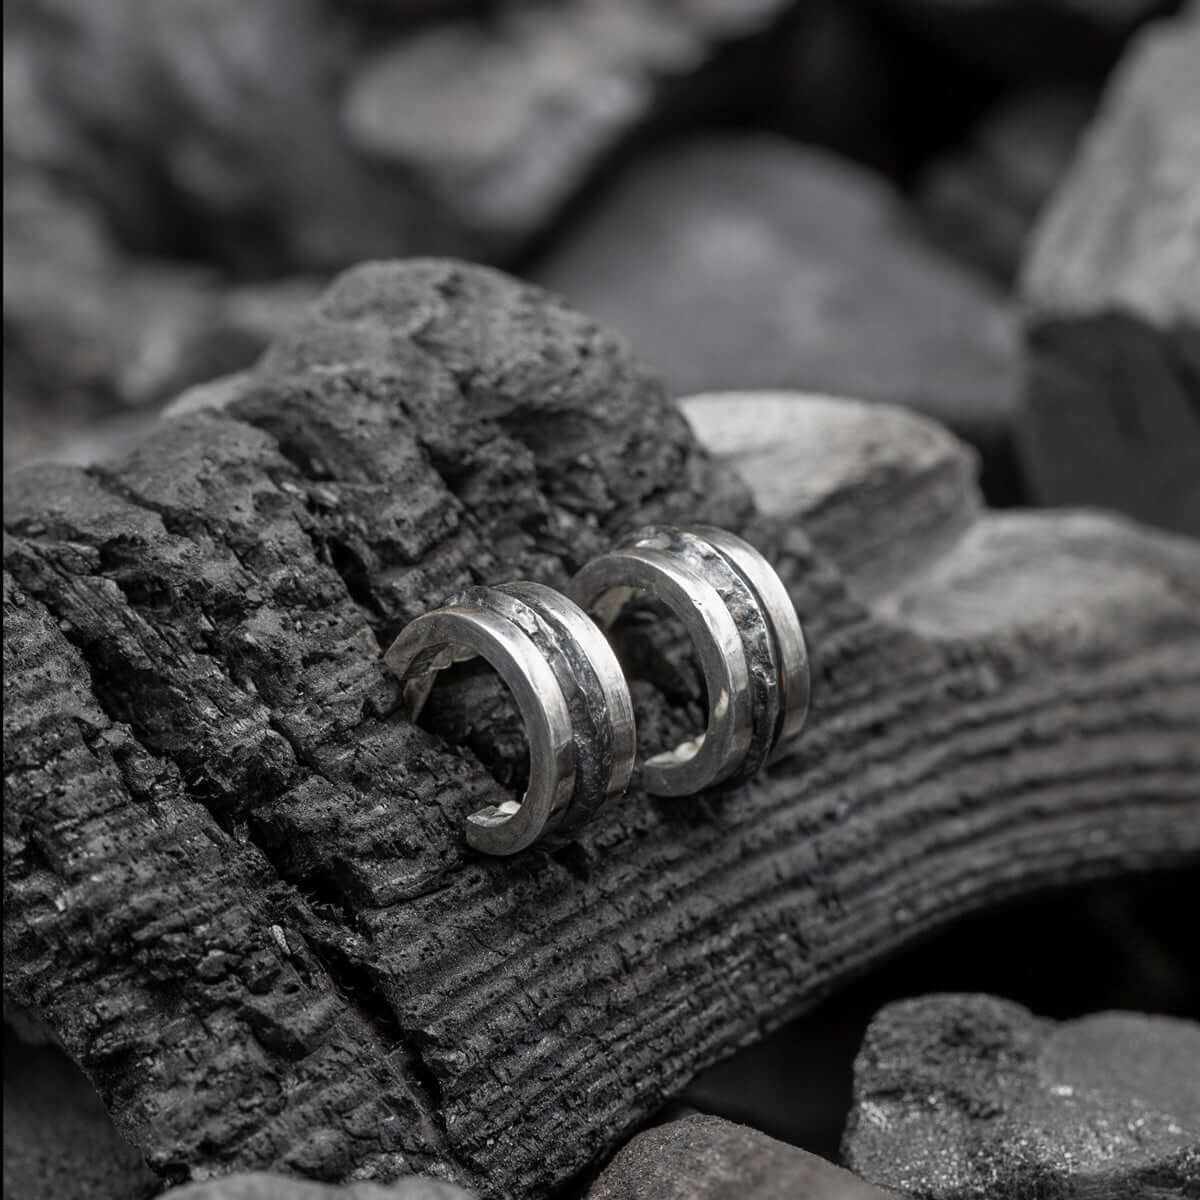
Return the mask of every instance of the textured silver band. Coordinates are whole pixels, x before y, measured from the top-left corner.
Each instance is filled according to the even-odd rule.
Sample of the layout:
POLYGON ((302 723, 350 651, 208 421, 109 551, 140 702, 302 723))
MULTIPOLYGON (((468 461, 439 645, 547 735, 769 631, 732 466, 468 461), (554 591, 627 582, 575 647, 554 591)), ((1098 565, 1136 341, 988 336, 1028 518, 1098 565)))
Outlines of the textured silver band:
POLYGON ((748 543, 729 532, 705 525, 684 528, 661 526, 637 531, 611 551, 586 564, 569 585, 572 597, 607 627, 633 599, 644 596, 658 597, 681 620, 697 651, 708 692, 708 722, 703 734, 648 759, 642 769, 642 784, 651 794, 684 795, 749 777, 800 733, 807 713, 810 683, 807 653, 800 622, 782 581, 768 561, 748 543))
POLYGON ((417 719, 439 671, 454 663, 481 655, 497 672, 512 693, 525 726, 530 752, 530 780, 524 798, 484 808, 467 816, 467 841, 475 849, 498 855, 514 854, 547 835, 562 840, 575 834, 606 802, 625 791, 633 768, 635 745, 633 709, 622 670, 605 637, 580 608, 556 591, 536 583, 521 581, 498 586, 470 588, 446 605, 414 620, 403 630, 383 657, 402 682, 406 716, 417 719))

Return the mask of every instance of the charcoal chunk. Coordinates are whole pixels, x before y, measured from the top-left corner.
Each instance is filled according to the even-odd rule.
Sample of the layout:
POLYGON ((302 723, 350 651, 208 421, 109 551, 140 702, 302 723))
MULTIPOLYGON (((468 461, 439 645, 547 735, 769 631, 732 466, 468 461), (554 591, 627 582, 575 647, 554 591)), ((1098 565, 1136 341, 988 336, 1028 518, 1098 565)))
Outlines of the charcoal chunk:
POLYGON ((968 1194, 986 1200, 1031 1200, 1048 1195, 1093 1200, 1197 1195, 1200 1180, 1200 1025, 1180 1019, 1114 1012, 1097 1014, 1060 1024, 1036 1017, 1020 1006, 988 995, 934 995, 890 1005, 874 1017, 855 1065, 855 1099, 842 1148, 848 1165, 866 1178, 926 1200, 951 1200, 968 1194))

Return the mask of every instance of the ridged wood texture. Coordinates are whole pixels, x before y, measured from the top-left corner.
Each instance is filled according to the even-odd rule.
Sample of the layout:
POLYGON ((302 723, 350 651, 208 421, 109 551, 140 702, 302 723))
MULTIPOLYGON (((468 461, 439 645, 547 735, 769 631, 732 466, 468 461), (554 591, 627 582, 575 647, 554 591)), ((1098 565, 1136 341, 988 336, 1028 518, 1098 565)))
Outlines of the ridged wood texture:
MULTIPOLYGON (((761 1035, 884 955, 955 916, 1054 884, 1182 862, 1200 855, 1200 571, 1196 544, 1091 515, 988 515, 977 510, 970 455, 935 425, 890 410, 797 398, 772 447, 717 446, 752 465, 768 450, 784 454, 797 482, 761 515, 731 465, 709 458, 654 379, 614 338, 538 291, 481 268, 421 261, 361 268, 341 277, 307 325, 274 347, 228 408, 169 421, 130 457, 92 470, 41 467, 9 477, 5 513, 5 983, 11 997, 44 1019, 95 1082, 118 1124, 167 1180, 259 1167, 333 1180, 417 1171, 459 1179, 489 1196, 542 1196, 615 1147, 698 1069, 761 1035), (521 757, 488 678, 468 675, 438 721, 473 713, 479 756, 402 720, 379 650, 402 624, 465 583, 528 577, 556 584, 628 526, 651 520, 707 520, 744 533, 776 561, 805 624, 815 668, 811 725, 792 755, 738 790, 674 802, 631 792, 568 847, 491 860, 465 849, 463 815, 508 793, 497 779, 521 757)), ((671 646, 647 649, 635 695, 645 740, 700 719, 694 676, 671 646)), ((742 427, 752 442, 764 418, 751 404, 742 427)))

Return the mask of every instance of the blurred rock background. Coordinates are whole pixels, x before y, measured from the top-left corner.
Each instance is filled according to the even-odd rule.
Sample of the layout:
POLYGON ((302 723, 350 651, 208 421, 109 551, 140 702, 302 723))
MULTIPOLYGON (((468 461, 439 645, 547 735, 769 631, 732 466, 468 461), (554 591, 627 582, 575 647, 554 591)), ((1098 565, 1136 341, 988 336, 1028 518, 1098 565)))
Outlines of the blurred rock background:
MULTIPOLYGON (((1070 229, 1103 217, 1058 215, 1052 247, 1038 250, 1023 306, 1016 285, 1032 229, 1071 167, 1079 139, 1092 123, 1168 126, 1141 109, 1188 112, 1187 51, 1131 49, 1127 57, 1155 58, 1096 116, 1108 74, 1141 29, 1179 8, 1172 0, 630 0, 354 0, 17 0, 5 6, 5 461, 95 457, 133 437, 159 406, 190 384, 247 366, 333 271, 365 258, 448 253, 488 262, 544 283, 627 334, 678 391, 799 387, 909 404, 946 422, 981 449, 985 490, 993 504, 1028 500, 1030 482, 1050 500, 1090 500, 1089 464, 1098 453, 1119 473, 1126 449, 1121 429, 1064 466, 1057 443, 1079 429, 1038 397, 1024 444, 1018 432, 1025 390, 1064 391, 1041 354, 1030 386, 1021 314, 1029 310, 1032 338, 1061 347, 1054 259, 1073 254, 1070 229)), ((1170 315, 1134 313, 1133 341, 1142 328, 1191 364, 1197 300, 1183 283, 1170 315)), ((1194 182, 1186 130, 1158 148, 1160 180, 1194 182)), ((1161 497, 1145 503, 1127 486, 1123 506, 1184 529, 1195 522, 1162 514, 1189 463, 1180 462, 1161 497)), ((1151 215, 1195 250, 1200 235, 1166 200, 1151 215)), ((1107 169, 1092 165, 1070 209, 1087 208, 1107 169)), ((1180 21, 1146 38, 1187 41, 1180 21)), ((1184 409, 1196 403, 1194 374, 1184 379, 1184 409)))

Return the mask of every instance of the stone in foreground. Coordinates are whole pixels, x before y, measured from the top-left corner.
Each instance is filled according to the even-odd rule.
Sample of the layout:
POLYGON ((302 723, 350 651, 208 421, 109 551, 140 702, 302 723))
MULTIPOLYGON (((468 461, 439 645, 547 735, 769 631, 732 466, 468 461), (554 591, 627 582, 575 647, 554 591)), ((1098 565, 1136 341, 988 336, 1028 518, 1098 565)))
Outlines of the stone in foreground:
POLYGON ((1200 533, 1200 69, 1200 15, 1158 26, 1134 46, 1109 87, 1098 118, 1075 165, 1035 234, 1022 282, 1032 356, 1020 446, 1032 485, 1043 502, 1100 504, 1176 530, 1200 533))
POLYGON ((863 1182, 851 1173, 805 1151, 747 1127, 716 1117, 697 1114, 653 1128, 637 1136, 620 1152, 589 1191, 586 1200, 771 1200, 783 1196, 794 1200, 887 1200, 894 1195, 863 1182))
POLYGON ((1060 1024, 1036 1017, 1019 1005, 986 995, 941 995, 903 1001, 884 1008, 871 1024, 855 1066, 855 1100, 842 1149, 847 1163, 864 1177, 927 1200, 954 1200, 965 1195, 985 1200, 1032 1200, 1047 1196, 1093 1200, 1123 1200, 1128 1197, 1178 1197, 1200 1195, 1200 1026, 1183 1020, 1115 1012, 1097 1014, 1060 1024))

